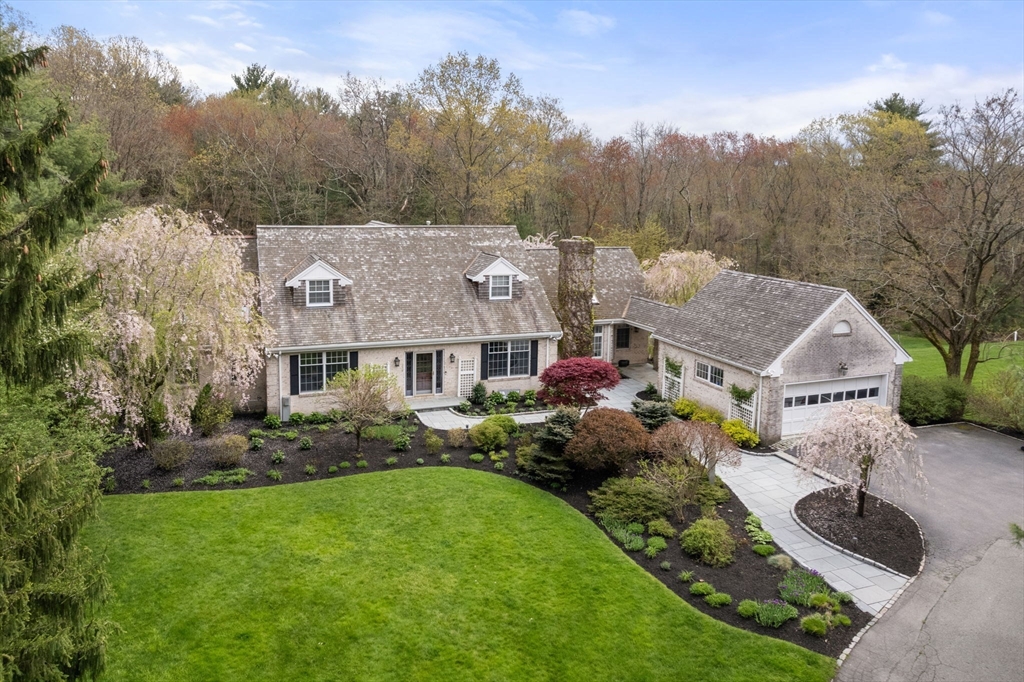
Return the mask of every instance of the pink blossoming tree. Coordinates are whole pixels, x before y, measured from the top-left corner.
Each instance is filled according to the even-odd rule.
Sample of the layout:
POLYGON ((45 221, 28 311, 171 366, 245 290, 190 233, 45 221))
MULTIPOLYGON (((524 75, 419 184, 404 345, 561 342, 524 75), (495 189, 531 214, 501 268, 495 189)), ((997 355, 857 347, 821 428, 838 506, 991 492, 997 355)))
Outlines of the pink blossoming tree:
POLYGON ((805 476, 812 476, 815 468, 855 483, 857 496, 857 515, 863 517, 868 489, 873 480, 890 493, 899 496, 906 492, 911 484, 922 485, 926 483, 921 459, 913 445, 914 434, 910 428, 891 408, 863 402, 850 401, 833 405, 828 415, 821 419, 800 445, 799 465, 805 476))
POLYGON ((672 251, 663 252, 657 259, 645 260, 643 264, 646 290, 648 295, 659 301, 673 305, 681 305, 691 298, 723 269, 735 267, 736 263, 727 257, 717 258, 709 251, 672 251))
POLYGON ((264 364, 262 353, 269 330, 257 312, 257 281, 254 274, 243 270, 240 239, 234 236, 216 236, 200 218, 175 210, 149 208, 106 223, 80 242, 79 256, 83 268, 100 274, 99 305, 89 321, 101 356, 87 365, 79 376, 78 385, 107 413, 119 415, 138 446, 151 444, 154 428, 161 427, 177 435, 191 431, 190 413, 200 389, 200 372, 218 395, 230 388, 243 391, 253 385, 264 364))

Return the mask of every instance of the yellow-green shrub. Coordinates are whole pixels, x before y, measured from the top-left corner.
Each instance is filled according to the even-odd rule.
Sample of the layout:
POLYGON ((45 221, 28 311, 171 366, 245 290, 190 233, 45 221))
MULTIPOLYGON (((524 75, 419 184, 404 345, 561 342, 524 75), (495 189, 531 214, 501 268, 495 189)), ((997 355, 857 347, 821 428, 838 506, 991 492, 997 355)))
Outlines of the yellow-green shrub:
POLYGON ((701 406, 692 414, 691 419, 694 421, 699 421, 718 424, 721 425, 724 420, 724 416, 717 410, 713 408, 705 406, 701 406))
POLYGON ((759 443, 759 438, 757 434, 746 427, 746 425, 739 419, 725 420, 721 425, 722 430, 740 447, 756 447, 759 443))
POLYGON ((680 397, 673 405, 673 411, 675 415, 682 419, 687 420, 692 418, 694 414, 700 407, 699 403, 691 399, 680 397))

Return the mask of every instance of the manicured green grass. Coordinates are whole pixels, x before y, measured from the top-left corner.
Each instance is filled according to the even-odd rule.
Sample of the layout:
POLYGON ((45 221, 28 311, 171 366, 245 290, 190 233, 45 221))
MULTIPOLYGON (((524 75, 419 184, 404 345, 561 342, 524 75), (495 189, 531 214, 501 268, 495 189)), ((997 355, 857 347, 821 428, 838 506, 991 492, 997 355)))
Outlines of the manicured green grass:
MULTIPOLYGON (((914 361, 904 365, 904 374, 923 377, 946 377, 945 366, 939 353, 927 340, 917 337, 896 335, 895 338, 912 357, 914 361)), ((977 365, 974 382, 978 385, 982 385, 991 377, 1012 365, 1024 363, 1024 340, 1013 343, 993 343, 983 344, 981 358, 996 358, 977 365)), ((966 367, 967 353, 965 351, 962 362, 962 368, 966 367)))
POLYGON ((630 560, 587 519, 555 497, 513 479, 470 470, 433 468, 399 470, 291 485, 246 490, 117 496, 105 498, 100 520, 86 530, 90 545, 107 553, 115 594, 107 615, 123 628, 110 639, 108 680, 580 680, 830 680, 834 661, 785 642, 734 629, 697 612, 630 560))

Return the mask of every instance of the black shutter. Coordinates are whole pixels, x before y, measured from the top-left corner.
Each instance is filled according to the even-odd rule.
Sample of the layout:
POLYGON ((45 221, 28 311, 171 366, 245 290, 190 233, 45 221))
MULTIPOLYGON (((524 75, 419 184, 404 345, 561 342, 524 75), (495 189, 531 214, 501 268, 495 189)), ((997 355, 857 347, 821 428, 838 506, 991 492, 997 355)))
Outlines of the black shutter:
POLYGON ((538 340, 532 340, 530 343, 530 376, 537 376, 538 372, 538 354, 539 344, 538 340))
POLYGON ((289 355, 290 373, 290 395, 298 395, 300 391, 299 374, 299 355, 289 355))
POLYGON ((405 373, 406 377, 406 388, 405 392, 406 396, 410 396, 414 395, 414 383, 413 385, 414 377, 414 354, 410 352, 405 353, 406 371, 405 373))
POLYGON ((443 392, 443 350, 435 350, 435 393, 440 394, 443 392))
POLYGON ((489 344, 484 342, 481 346, 481 356, 480 379, 483 380, 488 380, 488 358, 489 344))
POLYGON ((348 355, 349 361, 349 369, 353 370, 358 369, 358 351, 350 351, 348 355))

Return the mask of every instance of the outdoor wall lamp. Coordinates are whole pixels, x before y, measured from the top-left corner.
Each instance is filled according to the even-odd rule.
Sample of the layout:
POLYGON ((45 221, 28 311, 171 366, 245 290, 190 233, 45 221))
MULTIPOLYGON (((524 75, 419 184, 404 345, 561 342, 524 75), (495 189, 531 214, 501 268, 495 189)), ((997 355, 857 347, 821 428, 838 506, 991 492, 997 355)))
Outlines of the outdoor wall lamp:
POLYGON ((455 363, 456 358, 453 352, 449 356, 449 362, 453 364, 454 363, 455 363))
POLYGON ((397 355, 394 359, 394 365, 396 368, 400 366, 400 359, 397 355))
POLYGON ((840 362, 838 366, 838 372, 839 376, 846 376, 848 369, 848 365, 844 362, 840 362))

